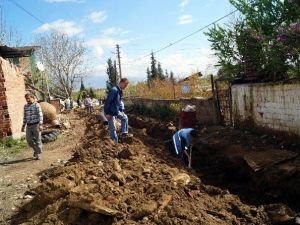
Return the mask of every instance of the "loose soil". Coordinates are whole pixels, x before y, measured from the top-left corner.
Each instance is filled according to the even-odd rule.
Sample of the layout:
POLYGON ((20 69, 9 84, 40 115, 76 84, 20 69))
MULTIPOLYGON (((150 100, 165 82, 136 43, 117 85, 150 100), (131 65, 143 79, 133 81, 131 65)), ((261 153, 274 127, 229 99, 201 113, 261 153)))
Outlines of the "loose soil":
MULTIPOLYGON (((170 123, 144 119, 136 116, 131 116, 130 121, 134 128, 130 131, 135 135, 122 140, 117 146, 110 140, 107 129, 97 122, 97 115, 90 115, 86 120, 85 132, 80 145, 76 146, 72 157, 69 161, 39 173, 40 183, 27 190, 25 195, 30 196, 15 213, 10 223, 15 224, 117 224, 159 224, 163 225, 194 224, 300 224, 297 214, 284 204, 257 204, 243 203, 238 196, 230 193, 225 185, 221 188, 207 184, 213 177, 213 173, 203 174, 204 169, 208 170, 209 163, 204 163, 214 158, 203 158, 204 155, 214 155, 206 149, 214 149, 216 153, 219 145, 213 145, 208 148, 204 142, 204 133, 207 140, 215 135, 215 140, 226 140, 220 134, 221 128, 211 131, 202 130, 203 136, 197 142, 194 152, 193 169, 188 169, 168 152, 163 141, 171 137, 176 128, 170 123)), ((76 138, 81 136, 76 122, 73 131, 77 135, 72 135, 64 143, 65 148, 69 143, 76 143, 76 138)), ((262 166, 252 165, 252 167, 261 170, 262 166)), ((294 157, 287 154, 287 160, 294 157)), ((218 186, 220 179, 216 176, 218 186)), ((210 171, 220 171, 212 169, 210 171)))

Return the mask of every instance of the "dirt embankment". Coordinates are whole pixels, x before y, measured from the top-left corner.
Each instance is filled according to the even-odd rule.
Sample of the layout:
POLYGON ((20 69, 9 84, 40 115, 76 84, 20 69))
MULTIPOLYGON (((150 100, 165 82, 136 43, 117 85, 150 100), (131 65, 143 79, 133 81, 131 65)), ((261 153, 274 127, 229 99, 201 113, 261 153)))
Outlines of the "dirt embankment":
POLYGON ((71 158, 73 149, 79 144, 79 138, 82 137, 85 129, 85 124, 81 115, 70 113, 63 116, 63 121, 67 121, 70 125, 71 129, 65 129, 56 141, 45 144, 43 146, 42 160, 34 160, 32 149, 28 149, 16 155, 5 155, 4 157, 0 157, 0 224, 8 224, 12 216, 23 202, 28 202, 33 196, 27 193, 29 188, 33 188, 40 185, 39 178, 43 171, 63 164, 71 158))
MULTIPOLYGON (((168 135, 165 129, 160 129, 159 125, 150 127, 143 127, 133 130, 135 137, 126 139, 123 143, 116 145, 110 140, 107 131, 97 123, 96 117, 92 117, 87 120, 86 134, 82 140, 83 144, 75 150, 74 156, 69 162, 46 172, 41 178, 41 185, 29 191, 34 198, 20 209, 19 213, 15 215, 12 224, 122 224, 209 224, 281 224, 288 222, 292 224, 296 223, 295 214, 287 207, 281 204, 262 206, 244 205, 237 196, 231 194, 226 190, 203 184, 194 171, 189 171, 178 161, 167 153, 161 140, 168 135), (152 138, 145 133, 150 131, 157 138, 161 135, 160 139, 152 138)), ((169 123, 169 134, 172 134, 172 127, 169 123)))
MULTIPOLYGON (((288 205, 298 212, 300 211, 300 205, 298 200, 300 197, 299 193, 300 185, 300 170, 299 143, 292 141, 280 139, 275 136, 259 135, 244 131, 233 129, 229 127, 214 126, 204 127, 200 127, 200 137, 195 141, 192 165, 196 173, 205 183, 227 189, 236 194, 245 202, 256 205, 268 204, 281 202, 288 205)), ((142 131, 152 137, 161 137, 160 139, 166 140, 172 136, 174 128, 168 123, 146 118, 131 116, 130 119, 132 125, 139 128, 143 127, 142 131)))

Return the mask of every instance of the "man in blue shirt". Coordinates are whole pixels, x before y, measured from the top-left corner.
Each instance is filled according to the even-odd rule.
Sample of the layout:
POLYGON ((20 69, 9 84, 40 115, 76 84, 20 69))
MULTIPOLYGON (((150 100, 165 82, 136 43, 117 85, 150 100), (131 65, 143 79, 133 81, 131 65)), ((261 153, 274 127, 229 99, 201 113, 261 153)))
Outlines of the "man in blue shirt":
POLYGON ((190 152, 194 138, 197 137, 197 132, 192 128, 183 128, 175 133, 172 138, 172 150, 175 154, 177 156, 185 163, 188 164, 190 159, 189 158, 190 152))
POLYGON ((123 113, 120 113, 120 109, 122 96, 122 91, 128 86, 129 82, 127 78, 122 78, 119 84, 113 87, 112 87, 107 96, 104 106, 104 111, 106 118, 107 118, 110 132, 111 139, 118 143, 118 138, 115 125, 115 119, 117 118, 121 120, 121 128, 122 136, 126 136, 128 132, 128 120, 127 116, 123 113))

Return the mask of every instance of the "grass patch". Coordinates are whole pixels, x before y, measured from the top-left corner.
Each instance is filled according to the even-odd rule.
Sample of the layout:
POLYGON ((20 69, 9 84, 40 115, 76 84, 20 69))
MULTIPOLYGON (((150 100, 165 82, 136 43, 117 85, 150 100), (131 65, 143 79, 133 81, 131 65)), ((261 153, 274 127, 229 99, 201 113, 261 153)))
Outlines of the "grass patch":
POLYGON ((11 137, 7 137, 7 138, 0 139, 0 155, 14 155, 19 153, 26 149, 27 149, 27 144, 26 140, 16 139, 15 139, 11 137))

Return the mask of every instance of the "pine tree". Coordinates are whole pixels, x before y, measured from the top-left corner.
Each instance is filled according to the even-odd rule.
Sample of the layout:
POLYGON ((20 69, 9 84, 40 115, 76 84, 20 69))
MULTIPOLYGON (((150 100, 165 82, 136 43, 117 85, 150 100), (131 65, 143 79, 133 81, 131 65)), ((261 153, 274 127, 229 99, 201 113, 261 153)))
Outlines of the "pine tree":
POLYGON ((165 79, 169 79, 169 74, 167 68, 165 71, 165 79))
POLYGON ((84 97, 86 89, 85 88, 82 77, 81 79, 81 82, 80 89, 77 99, 77 101, 82 99, 82 97, 84 97))
POLYGON ((160 62, 158 62, 157 67, 158 78, 161 80, 164 80, 165 78, 164 73, 163 75, 163 70, 161 66, 160 62))
POLYGON ((81 80, 80 91, 84 91, 85 89, 84 82, 83 84, 83 79, 81 77, 81 80))
POLYGON ((149 67, 147 67, 147 84, 150 85, 151 79, 151 73, 149 67))
POLYGON ((97 98, 96 94, 93 88, 91 86, 89 89, 89 94, 90 98, 97 98))
POLYGON ((107 61, 107 70, 108 80, 106 82, 106 87, 108 93, 112 87, 117 84, 117 80, 116 69, 113 64, 111 59, 110 57, 107 61))
POLYGON ((175 81, 174 76, 174 74, 172 70, 170 73, 170 79, 169 77, 170 81, 174 82, 175 81))
POLYGON ((156 67, 156 60, 154 56, 154 54, 152 51, 151 56, 151 80, 154 79, 156 79, 158 76, 158 71, 156 67))

